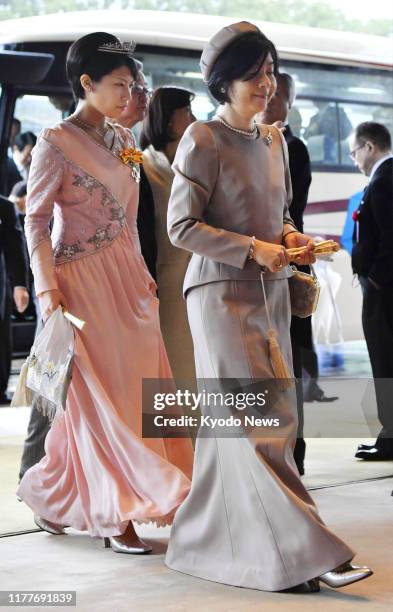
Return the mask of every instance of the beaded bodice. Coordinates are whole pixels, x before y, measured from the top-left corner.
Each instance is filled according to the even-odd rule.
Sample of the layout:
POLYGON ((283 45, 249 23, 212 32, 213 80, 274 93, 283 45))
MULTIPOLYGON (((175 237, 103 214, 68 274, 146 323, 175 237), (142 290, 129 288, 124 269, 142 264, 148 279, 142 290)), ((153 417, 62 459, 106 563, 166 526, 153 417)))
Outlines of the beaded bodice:
POLYGON ((119 151, 123 148, 134 146, 132 133, 117 125, 115 140, 112 151, 106 150, 86 135, 83 131, 71 124, 64 122, 54 129, 44 130, 41 134, 34 149, 28 187, 27 212, 25 226, 30 255, 43 240, 49 240, 48 226, 53 216, 51 237, 53 252, 56 264, 67 262, 93 253, 109 245, 124 227, 127 223, 133 229, 136 225, 138 194, 138 185, 131 173, 131 169, 121 162, 118 156, 119 151))

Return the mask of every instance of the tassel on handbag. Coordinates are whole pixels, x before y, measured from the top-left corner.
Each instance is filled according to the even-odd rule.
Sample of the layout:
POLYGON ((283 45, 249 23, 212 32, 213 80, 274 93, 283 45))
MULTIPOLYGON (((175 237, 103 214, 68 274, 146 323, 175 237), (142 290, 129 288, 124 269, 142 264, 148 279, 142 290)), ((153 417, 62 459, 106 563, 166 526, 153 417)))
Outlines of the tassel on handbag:
POLYGON ((31 405, 31 394, 30 390, 26 387, 26 383, 29 364, 29 358, 24 363, 21 368, 20 374, 14 394, 11 403, 11 407, 25 407, 31 405))
POLYGON ((268 322, 267 341, 268 341, 269 357, 275 379, 281 379, 280 388, 283 390, 293 387, 293 377, 283 355, 278 341, 277 332, 272 325, 266 294, 263 276, 263 272, 260 274, 264 300, 266 313, 268 322))
POLYGON ((267 333, 268 339, 269 352, 270 360, 274 374, 276 378, 285 379, 291 379, 291 374, 282 353, 278 342, 276 329, 270 328, 267 333))

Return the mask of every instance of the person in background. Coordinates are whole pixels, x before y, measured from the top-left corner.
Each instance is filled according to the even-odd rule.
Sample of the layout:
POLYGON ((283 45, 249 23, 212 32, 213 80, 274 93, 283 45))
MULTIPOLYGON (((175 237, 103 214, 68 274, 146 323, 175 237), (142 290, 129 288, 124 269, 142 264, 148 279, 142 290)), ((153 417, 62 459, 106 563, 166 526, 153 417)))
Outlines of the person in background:
MULTIPOLYGON (((288 146, 290 171, 293 190, 293 197, 290 209, 292 217, 297 227, 302 231, 304 226, 303 217, 307 202, 308 193, 311 182, 311 170, 310 159, 307 148, 301 139, 294 134, 288 119, 294 116, 295 83, 291 76, 281 72, 278 76, 278 91, 271 101, 262 119, 269 124, 278 121, 284 128, 283 134, 288 146)), ((302 386, 298 385, 298 407, 305 402, 331 402, 337 400, 337 396, 326 396, 323 390, 318 384, 319 372, 318 358, 312 338, 311 318, 303 319, 293 316, 291 324, 291 336, 294 355, 294 366, 296 379, 306 373, 302 382, 302 386)), ((305 448, 299 436, 295 451, 295 457, 300 470, 303 462, 301 458, 305 448)), ((301 428, 303 408, 299 412, 300 419, 298 428, 301 428)), ((308 267, 298 267, 306 272, 310 271, 308 267)))
MULTIPOLYGON (((23 180, 27 180, 28 175, 31 162, 31 153, 36 141, 36 136, 31 132, 18 133, 13 137, 11 130, 11 138, 14 138, 12 148, 12 157, 7 157, 6 164, 6 170, 5 193, 8 197, 14 185, 23 180)), ((16 129, 15 127, 14 134, 16 129)))
POLYGON ((14 185, 9 196, 9 200, 14 203, 16 212, 22 227, 24 227, 24 220, 26 213, 26 205, 27 185, 27 181, 23 180, 14 185))
POLYGON ((13 147, 15 143, 15 139, 18 134, 20 134, 21 130, 21 121, 15 117, 12 120, 9 144, 10 151, 12 156, 13 147))
POLYGON ((10 399, 7 394, 7 389, 11 366, 12 352, 11 317, 13 298, 18 312, 24 312, 28 304, 29 296, 27 289, 27 265, 22 230, 19 224, 13 203, 0 195, 0 404, 10 404, 10 399))
MULTIPOLYGON (((14 203, 16 213, 20 224, 22 228, 24 230, 26 211, 27 181, 19 181, 13 188, 9 197, 9 200, 14 203)), ((28 285, 28 289, 30 297, 30 302, 25 314, 28 316, 35 316, 37 321, 36 332, 40 322, 40 314, 38 300, 35 294, 33 275, 29 265, 28 276, 29 281, 28 285)), ((29 256, 25 236, 23 231, 23 240, 25 248, 26 258, 29 264, 29 256)))
POLYGON ((393 161, 390 133, 384 125, 374 122, 364 122, 357 126, 350 139, 350 153, 358 169, 370 179, 364 193, 363 198, 354 216, 355 222, 353 237, 352 262, 353 272, 358 275, 363 294, 362 323, 373 373, 377 403, 378 415, 382 428, 374 445, 359 444, 355 457, 367 461, 393 459, 393 221, 393 161))
MULTIPOLYGON (((156 276, 155 264, 157 255, 157 247, 155 237, 154 212, 153 196, 150 185, 146 177, 143 164, 140 167, 140 192, 138 208, 137 224, 142 254, 150 273, 155 280, 156 276)), ((141 62, 135 60, 138 70, 137 77, 135 83, 131 89, 131 97, 125 109, 117 120, 119 124, 126 128, 131 129, 138 125, 145 118, 149 103, 151 93, 147 86, 147 82, 143 70, 143 66, 141 62)))
MULTIPOLYGON (((168 356, 175 379, 184 381, 190 387, 195 387, 195 370, 192 340, 188 322, 185 302, 182 295, 182 288, 185 275, 191 256, 189 252, 171 245, 167 230, 167 212, 174 174, 171 166, 179 143, 185 131, 195 120, 190 106, 195 94, 187 90, 174 87, 160 87, 154 93, 143 125, 140 142, 143 153, 143 165, 146 177, 152 190, 154 202, 155 236, 157 246, 156 275, 160 305, 160 324, 168 356)), ((141 193, 140 204, 141 209, 146 211, 146 206, 142 199, 145 194, 141 193)))
MULTIPOLYGON (((311 182, 311 168, 309 155, 305 144, 297 137, 293 135, 291 128, 288 124, 288 114, 293 105, 295 98, 295 83, 292 77, 286 73, 278 73, 277 78, 277 91, 270 101, 262 117, 262 122, 268 124, 280 123, 288 147, 289 163, 293 195, 290 210, 291 217, 299 231, 303 233, 303 214, 307 204, 308 193, 311 182)), ((304 462, 306 446, 303 433, 304 423, 302 370, 302 349, 313 350, 312 336, 311 317, 303 319, 292 315, 291 324, 291 338, 294 374, 297 381, 296 387, 298 418, 298 426, 297 437, 294 452, 294 456, 300 475, 304 475, 304 462)), ((298 266, 300 270, 309 273, 311 269, 307 266, 298 266)))
MULTIPOLYGON (((19 482, 28 469, 41 460, 45 453, 44 445, 46 436, 50 428, 49 418, 36 408, 36 401, 33 400, 27 431, 27 435, 24 442, 19 474, 19 482)), ((14 186, 9 197, 14 204, 21 227, 24 228, 26 209, 27 181, 21 181, 14 186)), ((29 304, 29 310, 34 307, 36 318, 36 326, 35 335, 40 332, 43 326, 41 318, 38 299, 35 294, 33 276, 29 266, 28 275, 28 289, 33 304, 29 304)), ((29 262, 26 241, 23 234, 23 240, 27 259, 29 262)))
POLYGON ((32 159, 31 155, 33 147, 35 146, 37 138, 33 132, 24 132, 16 135, 13 147, 13 158, 20 174, 24 180, 27 180, 32 159))
POLYGON ((340 243, 341 247, 347 251, 350 255, 352 254, 353 242, 352 243, 353 238, 354 222, 353 216, 359 207, 359 205, 363 198, 363 190, 353 194, 349 199, 348 204, 344 226, 342 232, 340 239, 340 243))
POLYGON ((131 88, 131 97, 126 107, 122 112, 116 122, 127 128, 132 129, 146 117, 150 96, 150 91, 147 84, 146 78, 143 72, 143 64, 135 59, 138 70, 137 76, 135 82, 131 88))
MULTIPOLYGON (((25 250, 26 261, 29 263, 28 251, 24 231, 24 227, 26 211, 27 181, 23 180, 15 184, 10 193, 9 199, 14 205, 16 214, 21 227, 23 231, 22 233, 23 243, 25 250)), ((32 300, 29 306, 26 314, 31 314, 34 315, 39 313, 37 309, 38 301, 35 297, 33 276, 29 265, 28 268, 28 290, 32 300)))

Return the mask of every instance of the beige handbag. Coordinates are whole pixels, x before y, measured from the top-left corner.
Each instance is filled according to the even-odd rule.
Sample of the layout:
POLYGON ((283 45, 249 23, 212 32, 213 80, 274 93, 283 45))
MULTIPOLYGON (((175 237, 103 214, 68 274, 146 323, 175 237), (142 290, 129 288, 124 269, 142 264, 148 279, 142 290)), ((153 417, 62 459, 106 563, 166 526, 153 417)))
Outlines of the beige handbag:
POLYGON ((16 390, 11 403, 13 407, 33 405, 51 421, 65 409, 67 394, 71 380, 73 363, 75 334, 73 329, 73 325, 81 329, 85 323, 64 310, 59 306, 50 316, 42 329, 35 339, 28 358, 22 367, 16 390))
POLYGON ((294 266, 292 266, 293 276, 288 279, 290 295, 292 315, 302 318, 310 317, 315 311, 317 307, 320 293, 320 284, 312 265, 310 264, 311 274, 300 271, 294 266))

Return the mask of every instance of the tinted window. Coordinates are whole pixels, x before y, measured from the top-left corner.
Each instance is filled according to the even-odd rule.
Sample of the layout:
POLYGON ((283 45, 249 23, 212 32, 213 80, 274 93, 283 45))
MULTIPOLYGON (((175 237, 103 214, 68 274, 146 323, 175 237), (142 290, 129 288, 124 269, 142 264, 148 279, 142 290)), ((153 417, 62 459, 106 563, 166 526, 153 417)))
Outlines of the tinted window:
POLYGON ((63 117, 68 114, 68 110, 72 102, 72 97, 52 97, 33 95, 25 95, 18 98, 16 102, 14 116, 20 120, 22 125, 21 132, 31 131, 37 135, 45 127, 49 127, 61 121, 63 117))
POLYGON ((289 119, 292 129, 307 145, 312 163, 316 166, 322 165, 327 169, 342 166, 348 169, 354 166, 349 156, 349 135, 360 122, 372 120, 380 122, 387 126, 393 135, 393 109, 392 98, 393 76, 388 72, 338 67, 334 69, 327 67, 298 64, 292 62, 284 63, 280 69, 291 74, 295 80, 297 95, 295 104, 291 110, 289 119))

